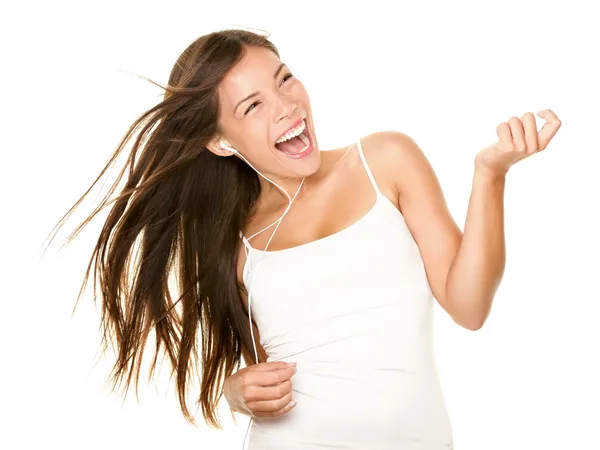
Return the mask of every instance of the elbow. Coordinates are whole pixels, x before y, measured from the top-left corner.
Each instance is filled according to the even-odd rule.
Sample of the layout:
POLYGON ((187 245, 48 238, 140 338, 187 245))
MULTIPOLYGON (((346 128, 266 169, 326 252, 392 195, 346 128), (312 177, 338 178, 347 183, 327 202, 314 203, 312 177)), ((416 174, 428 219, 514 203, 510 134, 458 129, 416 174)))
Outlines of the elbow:
POLYGON ((483 327, 489 314, 488 302, 477 302, 475 303, 464 303, 462 308, 454 308, 453 313, 451 315, 454 322, 463 328, 470 331, 478 331, 483 327), (482 304, 487 305, 482 307, 482 304), (472 306, 476 304, 476 307, 472 306))
POLYGON ((463 325, 464 328, 470 331, 476 331, 480 330, 483 326, 485 322, 486 321, 481 320, 479 321, 474 321, 463 325))
POLYGON ((486 321, 478 318, 459 316, 453 315, 455 316, 451 316, 454 322, 461 327, 467 330, 472 331, 476 331, 480 330, 483 326, 486 321))

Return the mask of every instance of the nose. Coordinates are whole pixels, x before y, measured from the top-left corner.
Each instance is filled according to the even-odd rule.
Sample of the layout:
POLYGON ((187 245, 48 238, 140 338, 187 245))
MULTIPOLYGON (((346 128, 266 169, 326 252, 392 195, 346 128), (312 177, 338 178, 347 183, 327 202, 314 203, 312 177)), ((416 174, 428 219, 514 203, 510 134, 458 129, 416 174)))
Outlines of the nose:
POLYGON ((280 93, 276 99, 276 122, 278 122, 285 118, 289 118, 292 117, 298 105, 294 98, 291 97, 291 96, 280 93))

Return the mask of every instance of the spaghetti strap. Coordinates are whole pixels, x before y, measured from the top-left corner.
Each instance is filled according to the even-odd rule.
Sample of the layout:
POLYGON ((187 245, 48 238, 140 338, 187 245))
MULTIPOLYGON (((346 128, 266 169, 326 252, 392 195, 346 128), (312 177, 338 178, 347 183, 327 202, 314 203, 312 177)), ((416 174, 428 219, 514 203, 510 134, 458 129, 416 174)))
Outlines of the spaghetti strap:
POLYGON ((359 138, 356 143, 357 143, 358 151, 364 167, 370 180, 373 187, 378 196, 382 195, 382 194, 368 165, 365 158, 362 147, 361 143, 361 139, 359 138))
POLYGON ((246 250, 249 250, 251 247, 248 240, 243 234, 241 230, 239 231, 239 235, 246 248, 246 250))

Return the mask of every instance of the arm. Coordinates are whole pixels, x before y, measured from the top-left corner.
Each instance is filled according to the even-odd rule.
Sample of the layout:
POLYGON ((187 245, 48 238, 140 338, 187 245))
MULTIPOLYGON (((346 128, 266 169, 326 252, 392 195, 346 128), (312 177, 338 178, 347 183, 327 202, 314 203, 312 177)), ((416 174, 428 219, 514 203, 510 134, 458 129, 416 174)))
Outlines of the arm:
POLYGON ((504 190, 507 171, 516 163, 546 149, 550 142, 561 126, 561 122, 552 110, 546 109, 536 114, 547 121, 538 133, 535 117, 531 112, 527 112, 520 118, 513 116, 506 122, 500 123, 496 129, 499 140, 494 144, 483 149, 475 156, 475 170, 471 195, 462 242, 449 271, 446 287, 447 302, 465 314, 465 320, 470 320, 472 329, 480 328, 487 319, 495 293, 501 281, 505 266, 504 219, 504 190))
POLYGON ((407 135, 397 132, 377 133, 379 142, 374 144, 390 171, 386 178, 394 183, 402 213, 420 251, 432 291, 439 304, 458 325, 470 330, 479 329, 483 324, 489 311, 492 299, 501 279, 504 267, 504 249, 502 219, 502 206, 503 180, 488 178, 482 173, 476 172, 465 228, 464 236, 452 217, 447 207, 440 184, 429 162, 417 144, 407 135))
POLYGON ((453 306, 457 314, 463 314, 462 320, 473 330, 481 328, 488 317, 496 291, 502 279, 505 267, 504 214, 504 198, 505 175, 496 176, 488 173, 476 166, 462 241, 448 272, 446 287, 447 302, 453 306))

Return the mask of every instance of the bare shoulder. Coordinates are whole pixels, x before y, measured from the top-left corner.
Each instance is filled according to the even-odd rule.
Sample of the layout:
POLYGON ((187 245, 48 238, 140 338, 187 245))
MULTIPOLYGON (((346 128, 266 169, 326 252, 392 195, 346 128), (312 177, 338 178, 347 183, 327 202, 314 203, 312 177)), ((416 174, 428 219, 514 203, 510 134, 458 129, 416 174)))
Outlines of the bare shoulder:
POLYGON ((416 172, 430 171, 431 167, 423 152, 412 137, 405 133, 398 131, 378 131, 365 136, 361 140, 365 157, 384 194, 386 189, 397 198, 408 186, 415 185, 410 182, 416 172))
POLYGON ((362 138, 363 145, 363 149, 365 156, 370 158, 373 163, 378 164, 389 165, 398 162, 404 162, 408 159, 421 158, 425 156, 413 138, 407 134, 399 131, 379 131, 370 134, 362 138))

